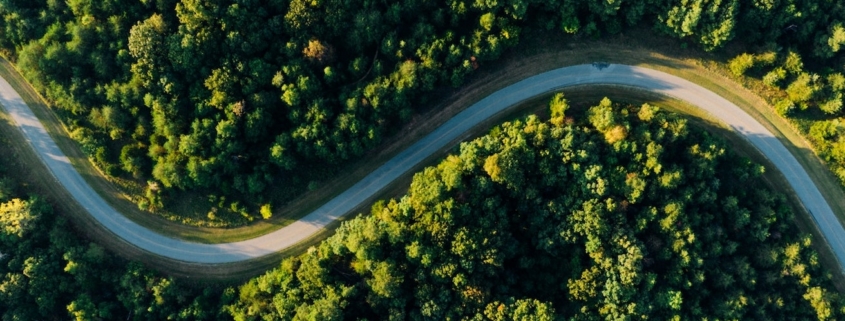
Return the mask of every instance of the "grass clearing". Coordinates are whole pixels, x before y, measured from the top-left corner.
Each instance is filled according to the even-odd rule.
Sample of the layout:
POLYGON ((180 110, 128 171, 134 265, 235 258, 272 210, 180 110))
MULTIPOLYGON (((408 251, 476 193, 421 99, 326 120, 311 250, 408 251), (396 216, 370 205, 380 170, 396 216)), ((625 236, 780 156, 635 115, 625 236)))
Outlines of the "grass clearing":
MULTIPOLYGON (((371 171, 468 106, 495 91, 532 75, 564 66, 602 61, 635 65, 656 69, 688 79, 713 91, 740 106, 772 130, 807 169, 842 221, 845 214, 845 196, 840 185, 793 126, 776 114, 762 99, 720 70, 717 63, 725 61, 722 57, 682 47, 680 41, 654 36, 649 30, 633 30, 598 41, 551 33, 524 39, 519 47, 509 51, 498 61, 483 63, 480 69, 469 78, 466 85, 457 89, 445 89, 438 92, 440 102, 424 109, 394 135, 357 161, 347 164, 343 175, 319 183, 320 188, 302 195, 286 205, 277 207, 272 219, 256 222, 244 227, 222 229, 188 226, 139 210, 129 195, 142 192, 121 181, 110 181, 94 168, 76 144, 71 140, 55 114, 7 62, 0 62, 0 74, 10 82, 41 119, 54 139, 87 181, 117 209, 138 223, 162 234, 193 241, 211 243, 236 241, 251 238, 282 227, 303 216, 354 184, 371 171)), ((261 259, 225 265, 203 266, 159 258, 130 246, 103 229, 72 201, 54 202, 55 206, 72 217, 79 229, 110 249, 128 258, 144 261, 160 270, 187 277, 202 275, 211 280, 238 280, 257 274, 278 263, 281 257, 298 253, 328 236, 337 223, 293 248, 261 259)), ((11 171, 19 181, 29 182, 34 191, 56 200, 68 200, 69 196, 62 187, 53 183, 52 177, 28 147, 21 148, 22 137, 5 118, 0 131, 12 147, 21 167, 31 168, 26 174, 16 169, 11 171)), ((485 134, 495 123, 527 114, 529 107, 511 109, 493 118, 460 138, 465 139, 485 134)), ((410 173, 383 191, 377 198, 402 195, 405 191, 411 178, 410 173)), ((583 101, 593 104, 591 90, 573 88, 566 91, 571 104, 583 101)), ((799 214, 798 223, 820 240, 811 218, 799 214)), ((183 203, 182 210, 201 209, 199 195, 183 203)), ((412 172, 441 158, 444 153, 437 153, 412 172)), ((652 95, 646 99, 660 105, 667 99, 652 95)), ((532 100, 534 110, 544 104, 547 97, 532 100)), ((836 262, 825 257, 825 249, 818 249, 825 263, 836 262)), ((733 141, 740 152, 742 143, 733 141)), ((366 210, 369 205, 363 206, 355 211, 366 210)))

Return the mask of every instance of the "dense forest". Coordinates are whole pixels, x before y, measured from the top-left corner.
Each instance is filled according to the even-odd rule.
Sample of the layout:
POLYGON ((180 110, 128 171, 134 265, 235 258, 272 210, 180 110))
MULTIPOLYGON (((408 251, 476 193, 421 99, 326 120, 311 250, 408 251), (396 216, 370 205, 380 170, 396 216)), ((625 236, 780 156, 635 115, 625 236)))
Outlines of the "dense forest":
MULTIPOLYGON (((156 211, 184 190, 208 195, 209 202, 232 210, 217 216, 215 225, 239 225, 257 217, 258 207, 287 202, 378 144, 421 108, 431 102, 436 91, 459 85, 480 64, 496 59, 505 49, 517 46, 519 38, 536 30, 556 30, 569 34, 593 36, 617 33, 632 25, 652 26, 656 32, 676 37, 707 50, 719 49, 736 37, 751 46, 768 46, 774 53, 761 60, 771 65, 781 60, 787 64, 766 75, 774 85, 787 87, 792 104, 784 102, 782 110, 818 106, 832 113, 824 121, 838 117, 842 99, 840 51, 845 41, 845 8, 840 0, 713 1, 709 0, 550 1, 528 0, 488 1, 447 0, 441 1, 182 0, 102 1, 80 0, 1 0, 0 5, 0 53, 17 64, 27 78, 55 106, 73 137, 106 175, 134 178, 147 192, 136 200, 141 208, 156 211)), ((826 141, 841 145, 839 124, 826 122, 818 129, 826 141)), ((845 147, 828 158, 845 165, 845 147)))
POLYGON ((235 296, 233 292, 222 293, 222 289, 211 287, 204 289, 187 286, 178 280, 162 276, 136 263, 130 263, 116 257, 98 245, 78 237, 65 218, 53 212, 48 202, 40 197, 19 195, 14 181, 6 176, 0 164, 0 321, 21 320, 219 320, 225 316, 219 307, 235 296))
MULTIPOLYGON (((736 76, 746 75, 761 81, 767 89, 778 89, 768 97, 777 113, 790 119, 812 144, 820 157, 825 160, 842 184, 845 184, 845 124, 843 120, 843 104, 845 100, 845 65, 840 58, 838 68, 824 67, 820 72, 807 68, 801 56, 796 51, 765 48, 758 52, 741 54, 729 61, 729 69, 736 76)), ((831 27, 833 35, 826 40, 832 50, 819 52, 826 57, 839 50, 840 46, 845 46, 845 29, 840 22, 831 27)))
POLYGON ((499 125, 487 135, 466 143, 439 163, 416 174, 406 197, 375 203, 370 214, 346 221, 336 234, 301 255, 284 260, 279 267, 236 288, 205 288, 158 275, 135 263, 128 263, 75 235, 71 226, 38 196, 20 197, 10 179, 0 180, 0 320, 221 320, 381 320, 507 320, 704 319, 734 320, 839 319, 845 317, 844 301, 832 286, 808 237, 798 233, 785 197, 769 189, 760 178, 764 168, 729 152, 724 142, 681 118, 652 106, 615 105, 606 99, 588 110, 571 111, 561 95, 550 103, 552 119, 544 122, 533 116, 499 125))
POLYGON ((553 118, 546 123, 533 116, 496 127, 489 135, 461 144, 459 152, 416 174, 406 196, 374 205, 370 214, 345 223, 336 234, 303 255, 285 260, 280 267, 241 286, 238 299, 226 308, 238 320, 611 320, 642 319, 675 320, 778 320, 841 319, 845 313, 842 299, 832 287, 810 246, 810 238, 797 233, 790 208, 782 195, 767 189, 760 178, 764 168, 727 151, 725 143, 673 114, 666 114, 651 106, 617 106, 606 99, 582 114, 567 115, 565 100, 558 96, 551 105, 553 118))
MULTIPOLYGON (((237 288, 191 286, 116 257, 75 233, 70 224, 38 196, 18 194, 15 180, 0 177, 0 319, 5 320, 75 319, 79 320, 354 319, 589 320, 651 317, 658 319, 842 319, 844 300, 831 286, 808 237, 797 232, 786 200, 760 183, 763 168, 732 154, 720 140, 653 106, 618 106, 606 100, 582 114, 570 111, 560 95, 551 104, 552 119, 546 122, 534 117, 503 124, 415 176, 407 196, 375 204, 370 214, 346 222, 330 239, 237 288)), ((467 76, 538 30, 593 37, 618 33, 629 26, 644 26, 712 52, 738 40, 748 49, 727 64, 735 75, 755 77, 775 91, 774 109, 797 124, 840 178, 845 182, 845 123, 842 119, 845 88, 845 4, 835 0, 711 0, 509 1, 167 0, 0 0, 0 54, 15 63, 32 85, 47 98, 85 152, 106 175, 129 177, 150 188, 138 205, 154 212, 183 191, 196 191, 232 210, 217 217, 228 225, 244 224, 255 217, 259 207, 286 202, 380 143, 446 88, 461 86, 467 76)))

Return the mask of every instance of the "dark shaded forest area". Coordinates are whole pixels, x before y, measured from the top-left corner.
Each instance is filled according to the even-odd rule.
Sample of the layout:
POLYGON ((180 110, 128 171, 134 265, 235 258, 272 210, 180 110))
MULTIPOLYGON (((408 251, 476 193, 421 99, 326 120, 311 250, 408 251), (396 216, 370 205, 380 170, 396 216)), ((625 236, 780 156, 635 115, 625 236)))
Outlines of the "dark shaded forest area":
MULTIPOLYGON (((460 85, 475 63, 494 60, 531 30, 558 30, 563 33, 592 36, 617 33, 631 25, 653 26, 655 32, 680 38, 708 50, 718 49, 736 37, 750 45, 778 49, 769 64, 785 59, 787 65, 773 76, 773 83, 798 83, 790 101, 800 106, 819 104, 838 115, 843 89, 831 74, 842 72, 840 47, 845 43, 842 2, 830 0, 713 1, 709 0, 555 1, 523 0, 495 1, 272 1, 168 0, 118 1, 1 0, 0 51, 19 66, 29 81, 51 102, 83 149, 107 175, 134 177, 140 186, 153 186, 136 201, 144 209, 157 210, 183 190, 196 191, 229 210, 217 216, 217 225, 241 225, 258 216, 259 206, 284 203, 307 190, 311 183, 335 175, 345 162, 356 159, 394 132, 420 108, 432 102, 432 91, 460 85), (834 79, 817 96, 799 88, 802 83, 814 88, 825 85, 818 79, 834 79), (788 65, 803 58, 811 71, 788 65)), ((845 164, 845 157, 832 156, 840 164, 845 164)))
MULTIPOLYGON (((563 97, 556 97, 548 123, 533 117, 496 126, 488 135, 461 145, 460 151, 416 175, 407 196, 375 204, 371 214, 348 221, 330 239, 235 289, 190 286, 120 259, 78 236, 39 196, 18 195, 13 181, 0 179, 0 310, 3 320, 63 319, 96 320, 332 319, 590 320, 647 316, 658 319, 843 319, 843 303, 810 247, 810 237, 799 235, 784 197, 760 183, 761 167, 731 154, 723 142, 651 106, 620 106, 604 101, 584 114, 568 112, 563 97)), ((845 180, 845 125, 841 122, 844 85, 845 6, 839 1, 788 0, 474 1, 388 1, 0 0, 0 50, 49 101, 87 154, 105 174, 159 183, 137 203, 149 211, 160 208, 182 191, 202 192, 233 210, 218 218, 230 225, 246 224, 262 205, 283 203, 307 190, 311 182, 328 177, 375 146, 429 102, 436 91, 461 85, 477 63, 491 62, 537 29, 591 37, 617 33, 630 26, 643 26, 707 50, 718 50, 732 41, 743 41, 749 52, 728 62, 732 72, 757 78, 784 93, 774 106, 779 113, 795 120, 841 179, 845 180)))
POLYGON ((345 222, 331 238, 237 288, 202 288, 157 275, 134 263, 128 263, 73 235, 66 222, 37 197, 20 198, 14 191, 15 182, 0 179, 0 309, 3 320, 63 319, 67 316, 80 320, 214 320, 232 317, 236 320, 458 320, 499 320, 704 319, 777 320, 792 319, 842 319, 843 303, 811 247, 810 236, 800 236, 783 195, 769 190, 760 177, 763 167, 729 152, 725 143, 676 115, 665 113, 652 106, 615 105, 606 99, 586 112, 571 113, 560 95, 551 102, 552 119, 544 122, 534 116, 497 126, 486 136, 461 144, 459 152, 416 174, 406 197, 375 203, 370 214, 345 222))
POLYGON ((600 320, 604 319, 733 320, 841 319, 843 302, 830 284, 807 237, 799 236, 785 197, 766 188, 759 176, 765 169, 727 151, 725 143, 673 114, 666 114, 651 106, 617 106, 606 99, 583 115, 565 118, 565 101, 558 99, 556 116, 546 123, 533 116, 497 127, 488 135, 460 145, 460 152, 415 175, 407 196, 374 205, 371 214, 345 223, 335 235, 307 253, 284 261, 281 267, 240 287, 239 299, 227 309, 239 320, 376 320, 600 320))
POLYGON ((161 276, 136 262, 128 262, 116 257, 100 246, 78 236, 70 224, 64 217, 53 212, 49 203, 37 196, 19 195, 17 183, 8 178, 0 163, 0 321, 21 320, 114 320, 217 320, 226 316, 219 307, 234 298, 234 293, 222 294, 222 288, 210 287, 206 289, 186 286, 181 281, 161 276))

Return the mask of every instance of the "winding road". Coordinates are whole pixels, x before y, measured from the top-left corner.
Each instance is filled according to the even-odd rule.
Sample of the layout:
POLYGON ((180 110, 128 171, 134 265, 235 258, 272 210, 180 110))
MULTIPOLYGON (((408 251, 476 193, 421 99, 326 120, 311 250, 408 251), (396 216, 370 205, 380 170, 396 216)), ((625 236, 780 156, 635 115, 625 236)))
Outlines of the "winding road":
POLYGON ((155 254, 184 262, 213 264, 236 262, 261 257, 290 247, 304 240, 330 223, 351 211, 422 161, 488 118, 528 99, 567 87, 596 84, 628 86, 684 100, 708 112, 743 136, 766 156, 781 171, 817 224, 836 256, 841 266, 845 266, 845 231, 818 189, 802 166, 777 138, 761 124, 733 103, 700 86, 681 78, 651 69, 625 65, 593 63, 556 69, 523 80, 500 90, 469 107, 374 171, 350 188, 303 218, 283 228, 259 237, 239 242, 214 244, 200 244, 160 235, 133 222, 115 210, 91 188, 74 168, 27 105, 5 79, 0 78, 0 103, 12 117, 34 149, 56 178, 87 211, 107 229, 135 246, 155 254))

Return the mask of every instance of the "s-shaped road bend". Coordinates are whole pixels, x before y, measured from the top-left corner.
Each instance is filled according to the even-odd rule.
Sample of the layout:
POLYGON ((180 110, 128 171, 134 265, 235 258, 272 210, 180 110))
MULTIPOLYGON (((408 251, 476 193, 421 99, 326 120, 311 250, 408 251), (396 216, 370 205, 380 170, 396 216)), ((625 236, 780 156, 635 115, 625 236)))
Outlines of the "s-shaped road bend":
POLYGON ((704 110, 740 134, 765 155, 783 174, 816 223, 836 255, 841 267, 845 265, 845 231, 817 187, 797 160, 769 130, 733 103, 700 86, 681 78, 651 69, 625 65, 595 63, 561 68, 536 75, 502 89, 474 104, 372 172, 353 186, 301 219, 283 228, 256 238, 232 243, 206 244, 196 243, 160 235, 129 220, 114 209, 92 189, 74 168, 27 105, 5 80, 0 77, 0 103, 12 117, 31 145, 55 177, 86 210, 103 226, 129 243, 154 254, 184 262, 210 264, 235 262, 257 258, 283 250, 304 240, 330 223, 351 211, 431 155, 442 149, 472 128, 489 118, 528 99, 567 87, 587 85, 619 85, 653 92, 685 101, 704 110))

